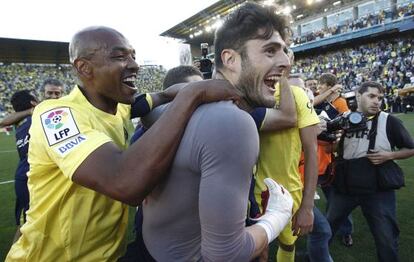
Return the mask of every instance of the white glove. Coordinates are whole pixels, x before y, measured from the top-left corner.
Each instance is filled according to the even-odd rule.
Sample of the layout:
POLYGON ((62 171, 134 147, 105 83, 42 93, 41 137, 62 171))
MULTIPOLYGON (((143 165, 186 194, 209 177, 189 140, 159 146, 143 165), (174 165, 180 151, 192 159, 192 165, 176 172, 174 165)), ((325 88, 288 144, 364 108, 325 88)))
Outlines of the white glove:
POLYGON ((269 197, 267 205, 265 212, 262 216, 257 219, 258 221, 257 225, 261 226, 265 231, 267 235, 268 243, 272 242, 280 233, 284 229, 291 219, 292 216, 293 200, 290 194, 284 187, 280 185, 271 178, 265 178, 264 182, 268 188, 269 192, 269 197))

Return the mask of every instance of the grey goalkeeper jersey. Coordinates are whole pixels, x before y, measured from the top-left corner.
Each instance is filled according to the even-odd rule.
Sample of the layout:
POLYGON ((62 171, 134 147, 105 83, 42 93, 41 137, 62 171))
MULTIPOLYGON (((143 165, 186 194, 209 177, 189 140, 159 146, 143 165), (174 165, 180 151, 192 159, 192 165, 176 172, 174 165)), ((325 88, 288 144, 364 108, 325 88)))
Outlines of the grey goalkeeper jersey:
POLYGON ((151 255, 158 261, 249 261, 255 248, 252 236, 245 230, 245 219, 247 212, 249 188, 253 169, 257 159, 259 143, 255 123, 249 114, 241 110, 231 102, 219 102, 200 106, 193 115, 188 124, 171 168, 166 180, 153 190, 144 203, 143 208, 144 217, 143 230, 144 241, 151 255))

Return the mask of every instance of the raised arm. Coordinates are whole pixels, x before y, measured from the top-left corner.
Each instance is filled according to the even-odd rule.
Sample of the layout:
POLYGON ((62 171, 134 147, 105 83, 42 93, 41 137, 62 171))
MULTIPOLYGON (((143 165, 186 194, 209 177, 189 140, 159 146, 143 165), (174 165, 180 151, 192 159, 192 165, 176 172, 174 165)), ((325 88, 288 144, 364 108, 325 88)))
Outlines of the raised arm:
POLYGON ((227 81, 217 80, 190 83, 188 87, 180 91, 165 113, 160 118, 142 137, 127 150, 123 152, 113 143, 107 143, 99 147, 83 161, 72 176, 74 182, 94 190, 117 200, 133 205, 138 205, 160 180, 164 176, 174 157, 187 123, 193 112, 199 104, 226 99, 237 99, 238 97, 227 81))
POLYGON ((281 130, 294 127, 297 125, 297 116, 296 107, 292 91, 290 86, 286 77, 282 77, 280 80, 280 99, 279 108, 277 109, 274 108, 266 110, 266 115, 262 125, 259 131, 274 131, 281 130))
POLYGON ((187 83, 177 83, 179 84, 175 84, 160 92, 152 93, 150 93, 152 100, 153 104, 153 108, 157 107, 158 106, 169 102, 174 99, 174 98, 180 90, 187 86, 187 83))
POLYGON ((32 114, 34 108, 31 108, 23 111, 17 112, 12 113, 4 118, 0 123, 0 128, 16 124, 24 118, 32 114))
POLYGON ((328 97, 333 96, 339 96, 342 89, 342 86, 338 84, 337 84, 325 92, 316 96, 315 95, 314 102, 314 106, 318 105, 326 100, 328 97))

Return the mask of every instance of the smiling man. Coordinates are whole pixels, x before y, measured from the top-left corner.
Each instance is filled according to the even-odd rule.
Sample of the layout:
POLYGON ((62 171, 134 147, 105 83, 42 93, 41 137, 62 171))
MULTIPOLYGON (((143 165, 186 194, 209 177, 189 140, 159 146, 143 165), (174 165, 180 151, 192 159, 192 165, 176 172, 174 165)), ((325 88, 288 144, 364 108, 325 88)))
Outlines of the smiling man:
POLYGON ((144 221, 143 226, 144 242, 155 261, 249 261, 266 252, 267 245, 276 238, 291 218, 293 201, 289 193, 271 179, 264 180, 270 191, 270 199, 265 213, 255 225, 246 227, 245 222, 247 211, 249 190, 253 169, 258 157, 259 147, 258 134, 253 118, 248 114, 257 106, 271 107, 275 106, 274 87, 280 81, 283 88, 290 89, 286 77, 290 68, 284 40, 286 22, 272 10, 252 3, 247 3, 229 15, 215 34, 216 69, 215 78, 228 80, 241 93, 243 98, 238 107, 230 102, 218 102, 199 107, 190 120, 170 170, 168 179, 154 189, 143 204, 144 221))
POLYGON ((125 231, 127 227, 128 209, 127 204, 138 205, 166 173, 168 167, 173 159, 186 125, 193 111, 202 103, 234 98, 238 97, 232 89, 227 81, 215 80, 192 83, 178 93, 165 114, 142 138, 126 151, 131 124, 130 119, 148 112, 151 106, 171 99, 177 89, 172 88, 168 91, 156 94, 136 96, 137 89, 134 84, 139 68, 135 60, 135 51, 124 36, 115 30, 107 27, 91 27, 78 32, 73 38, 69 47, 70 60, 76 71, 79 83, 69 95, 57 100, 48 100, 38 105, 34 111, 30 133, 28 186, 30 194, 30 208, 27 214, 27 221, 21 229, 22 235, 9 252, 5 261, 116 261, 123 252, 125 231))

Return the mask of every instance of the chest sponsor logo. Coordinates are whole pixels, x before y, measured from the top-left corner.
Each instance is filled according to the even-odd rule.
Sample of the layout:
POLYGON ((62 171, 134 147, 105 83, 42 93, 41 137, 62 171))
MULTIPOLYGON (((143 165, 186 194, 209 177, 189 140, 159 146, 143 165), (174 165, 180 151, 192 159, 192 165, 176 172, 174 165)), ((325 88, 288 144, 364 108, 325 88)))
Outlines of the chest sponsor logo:
POLYGON ((50 147, 51 146, 66 140, 79 134, 80 133, 72 114, 69 108, 58 108, 50 111, 46 112, 41 115, 41 123, 50 147))
POLYGON ((76 137, 65 142, 57 147, 56 150, 62 156, 68 153, 84 141, 86 140, 86 136, 82 135, 80 135, 76 137))

